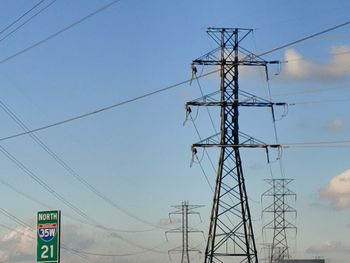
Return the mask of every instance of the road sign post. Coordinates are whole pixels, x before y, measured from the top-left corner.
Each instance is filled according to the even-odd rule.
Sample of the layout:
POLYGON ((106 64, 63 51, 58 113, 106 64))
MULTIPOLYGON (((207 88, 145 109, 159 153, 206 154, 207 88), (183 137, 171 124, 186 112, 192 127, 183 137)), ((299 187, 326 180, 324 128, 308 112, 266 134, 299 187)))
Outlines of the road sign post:
POLYGON ((44 211, 38 212, 37 217, 37 262, 40 263, 60 263, 60 236, 61 218, 61 214, 59 210, 54 210, 52 211, 44 211))

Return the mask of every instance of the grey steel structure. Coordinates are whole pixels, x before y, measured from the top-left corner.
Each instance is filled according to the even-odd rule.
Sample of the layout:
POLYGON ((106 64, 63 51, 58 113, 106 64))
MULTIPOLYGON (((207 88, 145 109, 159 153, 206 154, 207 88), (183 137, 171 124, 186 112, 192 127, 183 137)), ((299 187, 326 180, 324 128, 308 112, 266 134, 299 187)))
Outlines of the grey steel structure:
POLYGON ((261 66, 267 68, 268 63, 279 63, 275 61, 266 61, 241 46, 242 41, 251 33, 252 29, 234 28, 208 28, 207 32, 219 47, 192 62, 192 70, 196 73, 196 65, 206 65, 219 67, 220 77, 220 90, 186 104, 187 111, 191 113, 190 106, 220 107, 220 132, 191 146, 194 153, 197 147, 219 147, 220 153, 210 223, 205 256, 205 263, 220 262, 258 263, 258 259, 246 189, 243 173, 240 151, 240 147, 257 148, 279 147, 279 145, 269 145, 257 140, 246 134, 239 132, 238 110, 240 106, 269 107, 276 105, 286 105, 282 103, 273 103, 243 91, 239 90, 238 75, 240 66, 261 66))
POLYGON ((170 250, 169 251, 169 255, 170 257, 170 253, 180 253, 182 254, 181 259, 181 263, 190 263, 189 251, 190 252, 196 251, 200 253, 201 251, 197 249, 191 248, 189 246, 189 233, 197 232, 204 233, 191 227, 189 227, 189 220, 188 216, 192 214, 196 214, 199 215, 199 213, 193 210, 204 206, 198 205, 189 205, 189 201, 182 201, 181 205, 172 206, 177 209, 176 211, 169 213, 169 217, 171 221, 171 215, 177 215, 175 214, 181 215, 182 221, 181 227, 167 231, 166 232, 166 237, 168 233, 181 233, 182 235, 182 244, 180 247, 170 250))
POLYGON ((287 236, 287 231, 291 229, 296 230, 296 226, 287 220, 286 215, 289 214, 296 214, 296 210, 289 204, 291 200, 288 199, 292 198, 296 201, 296 194, 289 189, 289 184, 294 180, 284 178, 280 179, 268 179, 264 180, 270 185, 270 189, 263 193, 262 198, 270 200, 270 202, 263 210, 263 214, 270 214, 272 218, 268 223, 263 226, 263 230, 272 230, 273 232, 269 263, 282 262, 290 262, 288 261, 281 261, 281 260, 290 258, 289 251, 287 236))

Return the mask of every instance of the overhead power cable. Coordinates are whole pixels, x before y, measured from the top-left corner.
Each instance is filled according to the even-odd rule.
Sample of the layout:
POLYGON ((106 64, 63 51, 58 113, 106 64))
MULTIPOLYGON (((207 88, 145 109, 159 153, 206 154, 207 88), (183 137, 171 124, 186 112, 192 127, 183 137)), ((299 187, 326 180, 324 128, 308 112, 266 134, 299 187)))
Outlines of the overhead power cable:
POLYGON ((27 228, 32 229, 33 229, 32 226, 31 226, 22 220, 12 214, 6 210, 0 207, 0 213, 4 215, 13 221, 27 228))
MULTIPOLYGON (((155 250, 158 246, 153 249, 145 249, 141 251, 136 252, 124 253, 102 253, 85 251, 77 249, 72 249, 72 251, 74 251, 77 253, 84 255, 102 257, 126 257, 139 255, 151 252, 154 252, 155 250)), ((155 253, 162 254, 168 254, 168 252, 155 251, 157 252, 155 253)))
MULTIPOLYGON (((147 225, 150 225, 154 228, 145 230, 136 231, 138 230, 122 230, 118 232, 130 232, 134 233, 139 232, 148 232, 160 227, 146 221, 135 215, 123 208, 111 199, 98 190, 81 176, 65 161, 59 156, 46 144, 34 133, 27 134, 32 138, 32 140, 36 143, 48 154, 62 167, 73 177, 80 183, 86 187, 90 191, 97 196, 113 207, 127 215, 132 218, 147 225)), ((26 124, 22 121, 20 117, 15 114, 0 98, 0 106, 8 116, 22 128, 26 132, 30 131, 26 124)))
POLYGON ((0 59, 0 64, 2 64, 12 59, 29 51, 39 46, 56 37, 67 31, 80 24, 86 20, 104 11, 115 4, 121 1, 122 0, 115 0, 108 3, 96 10, 85 16, 81 18, 75 22, 60 30, 37 42, 32 45, 13 54, 1 60, 0 59))
MULTIPOLYGON (((0 138, 0 141, 8 140, 14 138, 27 134, 43 130, 57 126, 93 115, 102 112, 139 100, 171 89, 184 84, 192 82, 192 77, 191 79, 169 86, 165 88, 154 91, 125 101, 102 108, 64 120, 44 126, 31 130, 27 132, 18 133, 7 137, 0 138)), ((59 31, 45 39, 40 41, 33 45, 5 59, 0 61, 0 64, 5 62, 35 47, 60 34, 74 26, 80 23, 94 15, 104 10, 114 4, 120 1, 115 0, 94 12, 65 28, 59 31)), ((350 21, 349 21, 333 27, 319 32, 297 40, 283 45, 264 52, 257 56, 262 56, 277 51, 286 47, 291 46, 309 39, 331 31, 350 24, 350 21)), ((214 73, 220 70, 215 70, 199 76, 197 78, 206 76, 214 73)))
MULTIPOLYGON (((4 153, 6 157, 16 164, 20 169, 28 175, 56 198, 69 207, 78 214, 88 221, 83 223, 94 227, 109 233, 114 233, 114 236, 123 241, 127 243, 142 249, 146 251, 152 250, 154 252, 158 252, 152 248, 146 248, 135 243, 121 236, 115 232, 147 232, 150 230, 144 230, 140 231, 134 230, 126 231, 128 230, 119 230, 112 228, 106 227, 102 225, 96 223, 94 219, 93 219, 88 216, 78 208, 65 199, 58 193, 50 187, 41 179, 29 169, 15 157, 8 152, 5 148, 0 145, 0 151, 4 153)), ((9 108, 0 100, 0 105, 10 117, 20 123, 22 128, 26 127, 17 116, 13 114, 9 108)), ((130 216, 147 224, 152 224, 135 216, 131 214, 127 211, 122 208, 118 207, 130 216)), ((118 206, 96 190, 97 194, 100 194, 101 199, 103 196, 111 205, 118 206)), ((38 137, 35 137, 38 143, 42 143, 38 137)), ((11 189, 17 192, 15 188, 11 187, 11 189)), ((91 185, 90 190, 94 189, 91 185)), ((152 226, 156 226, 153 223, 152 226)), ((87 184, 89 183, 84 180, 87 184)), ((32 202, 34 200, 31 198, 32 202)))
POLYGON ((290 46, 292 46, 305 41, 316 37, 321 35, 335 30, 346 26, 350 24, 350 21, 346 21, 346 22, 337 25, 326 29, 321 31, 307 36, 294 41, 288 43, 272 49, 259 54, 258 56, 263 56, 272 53, 290 46))
POLYGON ((26 193, 22 191, 5 181, 1 179, 0 180, 0 184, 1 184, 15 192, 20 195, 35 203, 39 204, 39 205, 48 209, 51 209, 52 207, 42 202, 26 193))
POLYGON ((350 140, 337 140, 333 141, 326 141, 308 142, 299 142, 291 143, 281 144, 282 147, 287 148, 296 148, 300 147, 307 148, 329 147, 350 147, 350 140))
MULTIPOLYGON (((123 253, 117 254, 115 253, 111 254, 95 252, 91 252, 79 249, 73 248, 67 246, 63 243, 61 246, 61 248, 71 252, 75 254, 83 256, 83 257, 91 255, 96 256, 106 257, 110 257, 129 256, 142 254, 150 252, 152 252, 160 254, 167 254, 167 252, 162 251, 158 251, 157 248, 158 248, 166 243, 167 242, 164 242, 152 248, 146 248, 128 240, 123 240, 125 241, 131 245, 139 248, 143 250, 141 251, 129 253, 123 253)), ((36 232, 35 228, 25 222, 14 215, 8 211, 0 207, 0 213, 4 215, 13 221, 26 228, 29 229, 35 233, 36 232)), ((30 236, 26 233, 24 233, 16 229, 7 226, 3 226, 6 228, 13 231, 24 234, 33 239, 33 236, 30 236)), ((0 226, 2 226, 1 223, 0 226)))
MULTIPOLYGON (((0 151, 24 172, 51 194, 60 201, 69 207, 75 212, 82 217, 88 221, 84 223, 109 233, 114 233, 117 238, 127 243, 137 247, 143 249, 143 251, 152 251, 157 253, 157 251, 152 248, 146 248, 135 243, 121 236, 114 232, 147 232, 143 230, 141 231, 133 230, 129 231, 125 230, 119 231, 115 229, 104 226, 96 223, 94 219, 91 218, 71 203, 65 199, 57 192, 50 187, 45 182, 29 169, 15 157, 7 151, 4 147, 0 145, 0 151)), ((115 207, 117 207, 125 213, 134 218, 146 224, 152 224, 148 222, 137 217, 133 215, 129 212, 124 209, 119 207, 113 202, 95 189, 95 188, 90 185, 90 190, 95 190, 96 195, 97 193, 101 198, 105 198, 105 200, 115 207)), ((0 105, 11 118, 13 119, 24 129, 26 128, 25 124, 0 100, 0 105)), ((32 137, 37 143, 41 143, 43 147, 47 150, 48 149, 38 137, 32 137)), ((12 187, 9 187, 14 191, 18 192, 18 190, 12 187)), ((87 185, 89 185, 84 179, 80 177, 87 185)), ((57 158, 59 156, 53 155, 57 158)), ((34 201, 31 197, 30 200, 34 201)), ((153 223, 152 226, 156 226, 153 223)))
MULTIPOLYGON (((87 220, 82 220, 69 214, 65 213, 65 216, 75 221, 83 224, 89 226, 105 231, 108 231, 109 233, 113 232, 122 233, 138 233, 149 232, 153 230, 154 229, 148 230, 132 230, 118 229, 109 227, 101 226, 103 225, 98 225, 85 221, 87 220)), ((14 192, 37 204, 46 209, 52 209, 52 206, 51 206, 40 201, 27 193, 24 192, 7 182, 1 179, 0 180, 0 184, 10 189, 14 192)))
POLYGON ((21 170, 42 187, 53 196, 75 212, 83 218, 91 222, 96 222, 84 212, 65 198, 50 186, 48 184, 32 171, 21 162, 13 155, 2 146, 0 144, 0 152, 12 162, 21 170))
MULTIPOLYGON (((36 233, 36 232, 35 228, 29 225, 22 220, 17 217, 6 210, 2 208, 0 208, 0 213, 4 215, 13 221, 14 221, 20 225, 32 231, 34 232, 32 233, 36 233)), ((75 250, 68 247, 63 244, 61 244, 61 248, 72 254, 73 254, 82 258, 88 262, 91 262, 87 256, 81 253, 75 251, 75 250)), ((13 228, 3 224, 0 224, 0 226, 7 229, 28 237, 33 240, 36 238, 35 237, 30 235, 26 232, 21 231, 15 228, 13 228)))
POLYGON ((27 19, 23 22, 8 33, 5 36, 1 37, 0 38, 0 42, 4 41, 6 39, 18 30, 28 23, 33 19, 43 12, 55 3, 58 0, 54 0, 42 8, 32 15, 27 19))
POLYGON ((6 31, 18 22, 27 15, 39 6, 44 2, 48 0, 42 0, 40 1, 24 13, 21 15, 16 19, 4 28, 0 30, 0 34, 4 33, 6 31))
MULTIPOLYGON (((31 133, 32 133, 47 129, 57 126, 61 125, 81 119, 106 111, 137 101, 165 91, 173 89, 177 87, 191 82, 192 80, 193 79, 188 79, 183 81, 182 81, 172 85, 144 94, 118 103, 101 108, 95 110, 90 112, 79 115, 60 121, 40 127, 38 128, 23 132, 13 135, 1 138, 0 137, 0 141, 8 140, 11 139, 31 133)), ((218 71, 219 70, 215 70, 203 74, 199 76, 198 77, 198 78, 207 76, 214 73, 218 71)))

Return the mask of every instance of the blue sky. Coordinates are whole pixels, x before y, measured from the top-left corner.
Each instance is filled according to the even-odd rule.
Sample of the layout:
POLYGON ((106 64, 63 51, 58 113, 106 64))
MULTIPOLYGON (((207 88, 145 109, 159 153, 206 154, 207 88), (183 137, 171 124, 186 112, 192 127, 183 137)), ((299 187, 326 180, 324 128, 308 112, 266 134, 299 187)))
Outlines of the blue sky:
MULTIPOLYGON (((121 208, 117 209, 96 196, 74 178, 27 135, 0 143, 29 169, 73 204, 95 220, 96 224, 123 231, 107 231, 81 223, 82 218, 43 189, 1 154, 0 178, 4 183, 0 184, 0 207, 34 227, 36 212, 47 208, 29 199, 38 200, 50 207, 63 210, 63 242, 71 247, 99 253, 116 254, 137 253, 154 247, 156 251, 125 257, 90 257, 91 262, 168 262, 167 250, 179 246, 180 238, 172 235, 166 243, 164 230, 178 226, 167 221, 171 206, 188 199, 191 204, 201 204, 202 223, 194 216, 193 225, 207 233, 212 194, 198 165, 190 167, 191 159, 190 145, 200 140, 190 122, 183 125, 185 118, 184 103, 201 96, 195 82, 93 116, 36 133, 36 135, 82 177, 121 208), (127 233, 123 230, 152 230, 147 232, 127 233), (6 183, 16 188, 16 193, 6 183), (24 192, 27 198, 17 192, 24 192)), ((258 54, 292 41, 347 21, 350 4, 346 1, 196 1, 159 1, 122 0, 113 6, 49 41, 0 65, 1 100, 32 129, 116 103, 189 79, 191 75, 190 65, 193 60, 216 47, 205 31, 207 27, 245 27, 254 29, 254 34, 246 39, 244 45, 258 54)), ((350 27, 348 26, 268 55, 266 59, 285 61, 280 67, 270 66, 270 87, 273 100, 291 103, 287 116, 276 122, 280 143, 285 144, 349 140, 349 117, 348 113, 350 61, 350 27)), ((291 254, 294 258, 322 256, 335 263, 345 263, 350 252, 348 236, 350 220, 350 168, 348 147, 324 147, 292 147, 284 149, 282 157, 285 177, 296 179, 290 186, 297 194, 297 235, 290 235, 291 254)), ((67 26, 102 6, 109 1, 85 0, 57 0, 46 10, 0 43, 0 61, 67 26)), ((243 150, 242 156, 257 242, 260 254, 261 243, 268 241, 268 235, 261 235, 261 211, 260 196, 269 186, 262 180, 271 177, 264 150, 243 150)), ((35 243, 22 232, 32 234, 29 230, 0 214, 0 222, 10 228, 0 227, 0 262, 32 262, 35 243)), ((270 111, 260 110, 241 111, 241 130, 267 142, 274 142, 273 128, 270 111)), ((240 77, 241 89, 265 97, 269 95, 263 71, 243 68, 240 77)), ((39 1, 5 0, 0 11, 0 30, 39 1)), ((23 131, 4 111, 0 111, 1 127, 0 138, 23 131)), ((213 134, 206 112, 201 108, 196 122, 203 137, 213 134)), ((199 81, 205 93, 218 90, 219 77, 212 75, 199 81)), ((203 165, 212 184, 216 178, 207 159, 203 158, 203 165)), ((62 251, 65 262, 84 262, 86 260, 62 251)), ((196 235, 191 239, 193 246, 204 247, 203 236, 196 235)), ((277 163, 271 163, 275 178, 281 177, 277 163)), ((201 262, 203 258, 194 254, 191 262, 201 262)), ((283 109, 276 113, 282 117, 283 109)))

